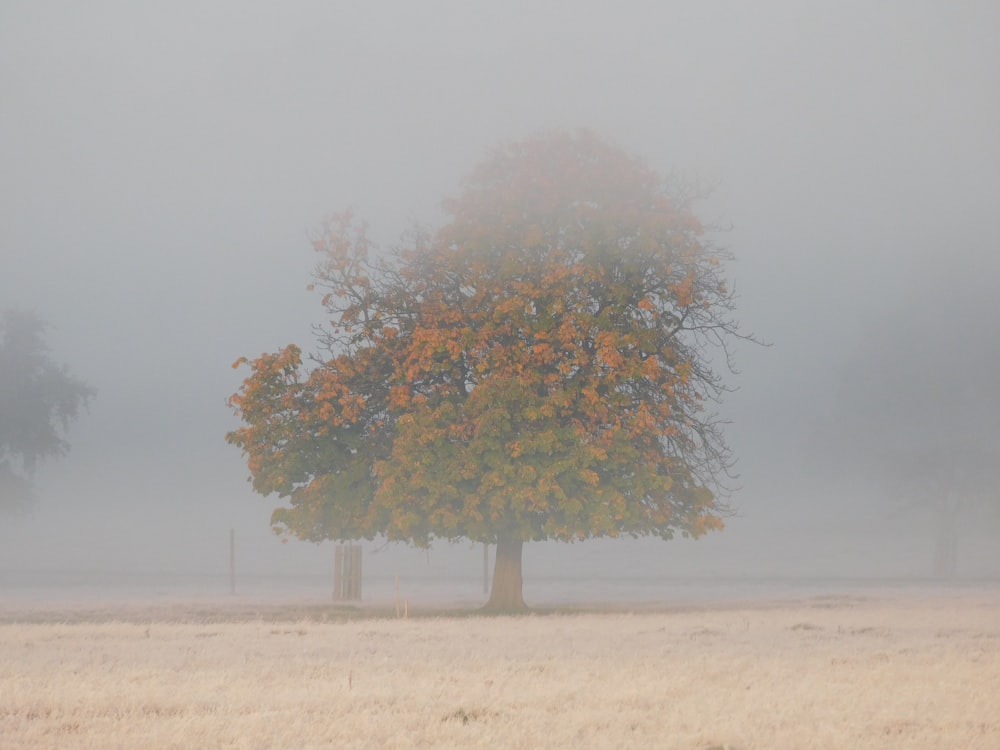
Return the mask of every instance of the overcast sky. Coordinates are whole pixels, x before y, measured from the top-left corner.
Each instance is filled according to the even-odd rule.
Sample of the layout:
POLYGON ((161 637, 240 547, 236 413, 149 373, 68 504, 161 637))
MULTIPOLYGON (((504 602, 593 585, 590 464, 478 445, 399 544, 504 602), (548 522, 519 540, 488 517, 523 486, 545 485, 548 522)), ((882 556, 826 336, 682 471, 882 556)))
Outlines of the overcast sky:
POLYGON ((1000 272, 1000 5, 994 2, 356 2, 5 2, 0 9, 0 306, 31 309, 49 321, 52 355, 99 389, 99 397, 71 431, 72 455, 39 473, 40 504, 32 519, 0 521, 0 570, 37 569, 56 564, 180 569, 195 559, 213 564, 225 555, 205 551, 235 526, 275 556, 313 554, 268 546, 268 517, 274 502, 251 494, 240 455, 222 439, 235 422, 224 402, 243 377, 230 363, 295 341, 308 347, 320 300, 305 290, 314 261, 307 236, 328 214, 353 206, 385 244, 395 240, 411 220, 437 221, 439 202, 496 142, 554 128, 590 127, 663 172, 674 171, 717 187, 700 212, 733 227, 717 239, 737 256, 729 272, 741 296, 739 317, 772 347, 738 347, 739 390, 725 405, 743 485, 734 499, 742 515, 706 549, 748 551, 764 534, 820 519, 838 534, 851 527, 820 491, 804 496, 797 449, 833 408, 838 372, 862 331, 909 298, 912 285, 949 267, 983 280, 1000 272))

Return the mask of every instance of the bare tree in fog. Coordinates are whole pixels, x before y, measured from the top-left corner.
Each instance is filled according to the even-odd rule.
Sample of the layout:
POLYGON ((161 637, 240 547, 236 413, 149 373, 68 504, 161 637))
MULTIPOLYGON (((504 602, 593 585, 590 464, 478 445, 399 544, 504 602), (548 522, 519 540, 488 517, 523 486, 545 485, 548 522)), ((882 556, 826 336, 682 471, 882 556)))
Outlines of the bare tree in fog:
POLYGON ((64 436, 69 423, 77 418, 79 411, 95 393, 94 389, 70 374, 67 367, 58 365, 49 357, 44 338, 45 322, 31 313, 7 309, 0 317, 0 511, 13 512, 25 510, 33 500, 32 478, 39 461, 64 455, 70 446, 64 436))
POLYGON ((344 216, 316 240, 322 259, 316 273, 330 325, 320 328, 321 355, 310 373, 304 373, 298 346, 248 362, 253 372, 230 402, 247 425, 228 437, 246 452, 255 490, 288 498, 292 507, 276 509, 272 521, 283 530, 310 540, 385 536, 426 546, 433 538, 466 539, 498 545, 489 609, 523 610, 521 567, 523 543, 547 539, 571 541, 595 537, 700 535, 720 528, 727 508, 720 481, 731 464, 719 421, 706 406, 727 390, 706 352, 741 336, 732 317, 733 298, 722 273, 725 254, 710 247, 685 195, 678 195, 654 171, 588 132, 549 134, 505 145, 471 173, 459 198, 445 204, 451 220, 432 236, 421 235, 380 262, 363 228, 344 216))
POLYGON ((978 264, 943 258, 922 281, 913 284, 902 304, 889 315, 872 321, 844 370, 836 415, 828 435, 834 455, 841 459, 836 471, 862 476, 879 486, 899 509, 930 513, 936 530, 932 570, 938 577, 952 577, 957 571, 960 522, 976 512, 1000 509, 1000 353, 995 294, 990 277, 978 264))

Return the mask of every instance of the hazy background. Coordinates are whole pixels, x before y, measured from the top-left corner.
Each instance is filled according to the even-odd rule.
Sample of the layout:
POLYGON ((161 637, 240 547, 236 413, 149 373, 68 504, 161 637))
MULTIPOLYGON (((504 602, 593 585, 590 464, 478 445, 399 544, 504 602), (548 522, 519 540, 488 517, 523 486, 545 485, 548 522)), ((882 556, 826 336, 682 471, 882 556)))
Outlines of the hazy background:
MULTIPOLYGON (((267 522, 275 501, 252 494, 240 456, 222 437, 237 423, 224 402, 244 377, 230 363, 295 341, 309 347, 320 300, 305 290, 315 260, 306 237, 328 214, 352 205, 385 244, 395 241, 411 219, 436 222, 439 202, 494 143, 545 129, 588 126, 663 171, 674 170, 717 187, 700 215, 733 225, 719 240, 737 255, 729 273, 741 295, 739 317, 772 347, 738 346, 739 390, 724 406, 741 475, 736 516, 723 533, 698 541, 529 545, 525 554, 526 596, 533 579, 548 575, 927 575, 932 535, 920 515, 893 517, 879 489, 835 480, 845 470, 811 449, 817 431, 836 418, 843 371, 865 337, 908 304, 927 309, 922 293, 940 276, 980 283, 987 334, 968 339, 970 350, 997 347, 990 294, 1000 269, 1000 5, 994 2, 505 2, 271 2, 5 2, 0 9, 0 306, 32 309, 53 325, 47 336, 55 359, 100 390, 91 408, 70 430, 71 455, 40 469, 38 510, 28 519, 0 518, 0 580, 12 585, 25 574, 69 569, 79 575, 227 573, 229 528, 237 528, 241 572, 309 578, 329 571, 333 545, 279 544, 267 522)), ((383 575, 478 574, 482 553, 463 543, 426 552, 368 545, 367 569, 383 575)), ((965 575, 997 575, 996 524, 976 523, 963 539, 958 569, 965 575)))

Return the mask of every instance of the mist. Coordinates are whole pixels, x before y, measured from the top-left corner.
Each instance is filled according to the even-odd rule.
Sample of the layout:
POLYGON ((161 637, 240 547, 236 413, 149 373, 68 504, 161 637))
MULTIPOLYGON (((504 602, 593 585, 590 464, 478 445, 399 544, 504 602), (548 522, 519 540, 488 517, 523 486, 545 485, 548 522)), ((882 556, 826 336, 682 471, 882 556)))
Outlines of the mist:
MULTIPOLYGON (((68 431, 71 453, 38 471, 38 507, 26 518, 0 518, 0 584, 12 590, 70 573, 82 581, 202 574, 227 593, 229 529, 236 529, 241 588, 267 577, 327 592, 333 544, 281 543, 268 529, 276 499, 254 495, 240 454, 223 440, 237 422, 225 402, 244 377, 231 362, 294 342, 310 351, 323 308, 306 289, 315 259, 307 237, 329 214, 351 207, 388 246, 416 220, 433 225, 464 174, 497 143, 551 129, 590 128, 656 168, 713 188, 696 212, 728 228, 712 237, 736 256, 728 272, 739 295, 737 319, 771 346, 738 345, 728 384, 738 387, 720 407, 739 471, 726 530, 697 541, 596 541, 573 545, 529 544, 525 551, 525 596, 531 600, 533 580, 576 578, 575 586, 624 578, 927 577, 934 540, 927 514, 896 512, 881 483, 868 479, 822 437, 844 412, 846 374, 872 341, 889 362, 899 338, 879 334, 919 310, 930 322, 964 309, 979 322, 973 337, 960 319, 940 331, 953 361, 979 363, 954 379, 976 384, 976 413, 995 426, 1000 404, 993 367, 998 307, 988 288, 1000 271, 1000 230, 993 216, 1000 201, 1000 8, 991 2, 794 3, 458 3, 177 3, 154 7, 125 2, 53 3, 6 2, 0 12, 0 306, 31 310, 48 321, 51 356, 99 391, 90 408, 68 431), (951 298, 928 300, 944 278, 951 298)), ((472 587, 481 571, 481 547, 440 542, 428 551, 365 542, 368 575, 468 579, 472 587)), ((967 578, 1000 576, 1000 514, 986 510, 962 527, 958 573, 967 578)))

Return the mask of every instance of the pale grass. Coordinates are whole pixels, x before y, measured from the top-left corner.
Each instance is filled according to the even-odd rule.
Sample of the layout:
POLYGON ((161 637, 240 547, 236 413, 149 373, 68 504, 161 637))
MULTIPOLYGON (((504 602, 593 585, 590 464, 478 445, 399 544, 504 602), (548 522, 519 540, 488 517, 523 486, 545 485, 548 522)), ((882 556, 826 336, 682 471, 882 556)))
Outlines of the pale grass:
POLYGON ((567 614, 512 618, 457 617, 275 622, 92 622, 0 625, 0 748, 672 748, 687 750, 789 748, 1000 749, 1000 605, 994 592, 969 592, 924 599, 818 598, 789 603, 683 611, 567 614))

